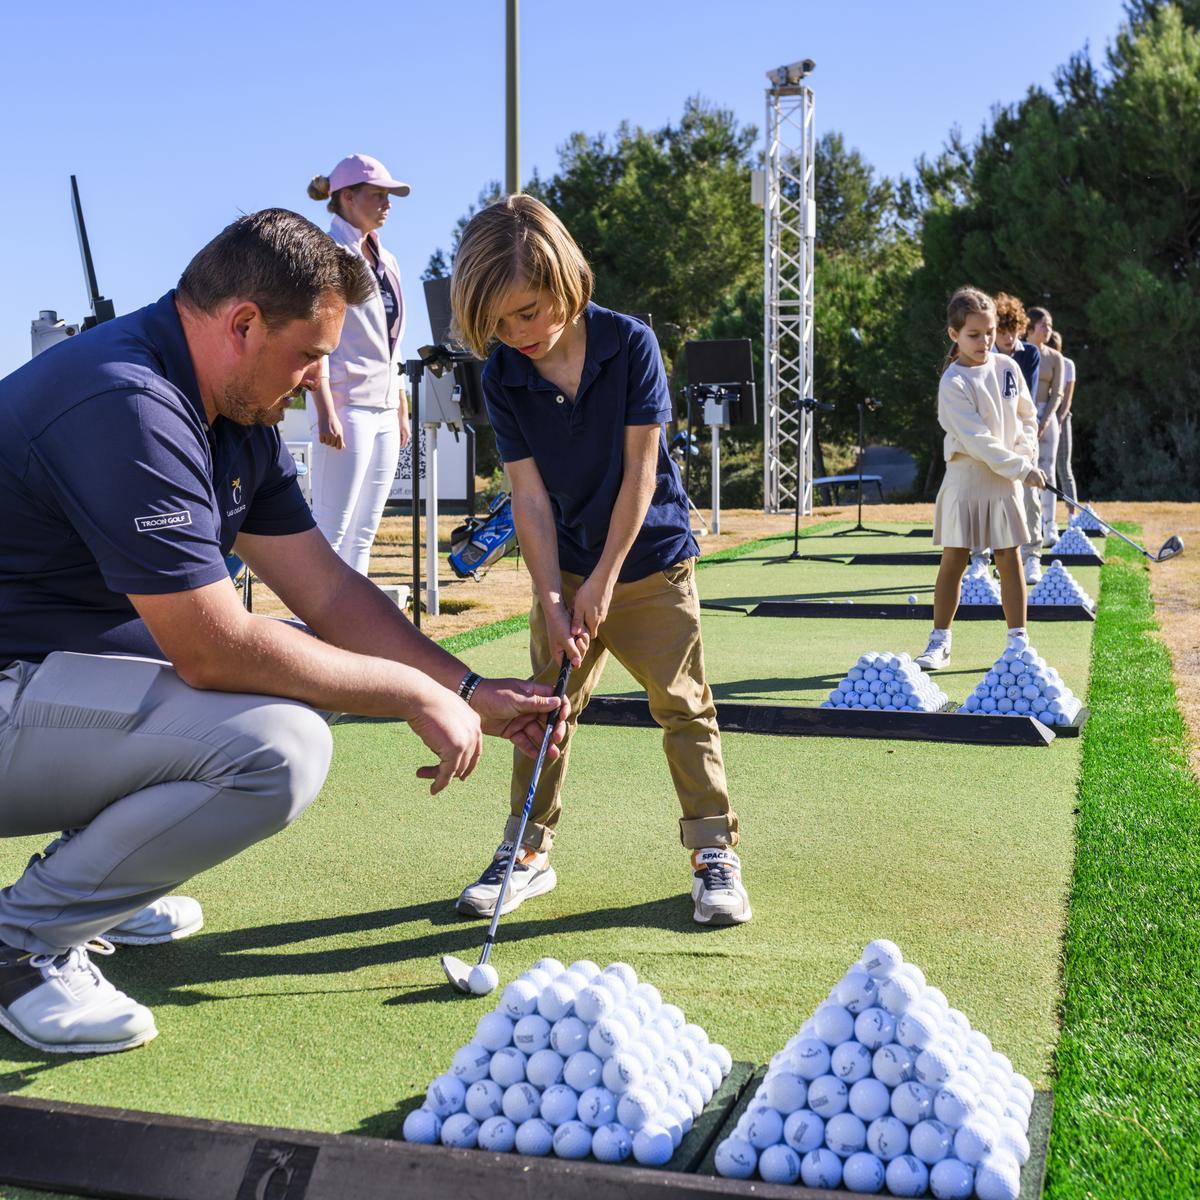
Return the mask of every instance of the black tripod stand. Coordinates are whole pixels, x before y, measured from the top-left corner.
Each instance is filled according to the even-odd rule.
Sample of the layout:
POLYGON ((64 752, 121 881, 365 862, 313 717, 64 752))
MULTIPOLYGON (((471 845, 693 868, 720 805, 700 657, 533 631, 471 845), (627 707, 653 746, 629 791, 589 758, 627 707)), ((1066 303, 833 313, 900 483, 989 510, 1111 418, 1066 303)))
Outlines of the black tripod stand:
MULTIPOLYGON (((804 497, 802 483, 803 474, 802 469, 803 440, 798 428, 796 439, 795 499, 793 548, 787 558, 779 561, 791 561, 809 558, 819 561, 829 560, 829 556, 802 556, 799 551, 799 523, 804 497)), ((811 397, 804 397, 797 402, 797 409, 814 414, 818 411, 831 412, 836 408, 834 404, 820 402, 811 397)))
POLYGON ((866 533, 876 536, 904 536, 894 531, 887 531, 870 528, 862 524, 862 510, 864 495, 863 463, 865 452, 865 411, 876 412, 882 406, 882 402, 872 398, 867 398, 857 405, 859 417, 859 431, 857 465, 858 498, 857 519, 856 525, 849 529, 837 531, 830 536, 838 537, 858 533, 866 533))

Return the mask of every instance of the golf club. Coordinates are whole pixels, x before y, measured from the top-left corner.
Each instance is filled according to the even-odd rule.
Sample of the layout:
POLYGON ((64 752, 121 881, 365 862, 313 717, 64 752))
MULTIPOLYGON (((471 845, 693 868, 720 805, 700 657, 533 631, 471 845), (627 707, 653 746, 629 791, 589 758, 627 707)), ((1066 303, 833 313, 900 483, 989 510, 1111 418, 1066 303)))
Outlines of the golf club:
POLYGON ((1052 485, 1047 484, 1047 489, 1069 505, 1087 513, 1108 531, 1120 538, 1149 559, 1150 561, 1161 562, 1181 554, 1184 550, 1184 542, 1176 535, 1169 536, 1156 554, 1150 552, 1122 533, 1092 510, 1077 500, 1052 485))
MULTIPOLYGON (((548 715, 545 730, 524 804, 518 828, 497 898, 491 921, 477 965, 481 967, 488 963, 509 883, 521 845, 546 754, 553 736, 558 710, 548 715)), ((453 955, 444 955, 441 959, 441 966, 448 980, 459 992, 472 993, 469 981, 473 968, 463 960, 453 955)), ((564 653, 553 695, 561 701, 564 695, 571 670, 570 661, 564 653)), ((486 990, 491 992, 494 982, 486 990)))

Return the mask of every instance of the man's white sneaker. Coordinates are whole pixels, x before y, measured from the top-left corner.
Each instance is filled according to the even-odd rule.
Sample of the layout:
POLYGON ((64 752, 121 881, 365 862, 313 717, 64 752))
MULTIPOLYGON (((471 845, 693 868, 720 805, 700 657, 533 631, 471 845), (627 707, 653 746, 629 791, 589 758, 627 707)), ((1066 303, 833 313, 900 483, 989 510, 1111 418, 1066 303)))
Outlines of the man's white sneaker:
MULTIPOLYGON (((548 859, 548 854, 535 852, 527 847, 522 847, 513 871, 501 910, 502 915, 515 909, 526 899, 549 892, 556 886, 556 874, 548 859)), ((477 880, 462 891, 456 903, 456 910, 462 914, 489 918, 493 915, 500 888, 512 849, 512 843, 503 842, 498 848, 492 861, 477 880)))
POLYGON ((951 661, 951 642, 949 638, 939 638, 932 636, 924 652, 913 660, 915 665, 925 671, 934 671, 946 667, 951 661))
POLYGON ((1024 557, 1024 571, 1025 579, 1027 584, 1037 584, 1042 579, 1042 572, 1039 557, 1035 554, 1031 554, 1024 557))
POLYGON ((148 945, 165 943, 188 937, 203 927, 203 914, 200 904, 194 899, 184 896, 165 896, 144 907, 103 935, 106 940, 120 945, 148 945))
POLYGON ((157 1031, 152 1013, 109 983, 90 960, 89 953, 113 954, 113 946, 100 938, 58 955, 30 953, 0 945, 0 1025, 26 1044, 38 1050, 53 1053, 101 1053, 131 1049, 155 1038, 157 1031))
POLYGON ((692 896, 694 907, 694 920, 700 924, 728 925, 748 922, 753 915, 747 893, 741 880, 740 859, 732 849, 720 847, 693 850, 691 857, 693 872, 692 896))

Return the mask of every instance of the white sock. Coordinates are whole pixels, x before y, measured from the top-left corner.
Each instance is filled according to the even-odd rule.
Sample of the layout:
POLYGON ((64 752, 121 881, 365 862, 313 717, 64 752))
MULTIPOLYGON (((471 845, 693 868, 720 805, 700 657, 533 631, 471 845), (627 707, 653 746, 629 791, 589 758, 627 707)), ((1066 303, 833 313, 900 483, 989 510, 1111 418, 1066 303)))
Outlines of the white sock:
POLYGON ((1020 638, 1024 640, 1028 640, 1028 636, 1026 627, 1016 627, 1014 628, 1009 628, 1008 633, 1009 638, 1020 638))
POLYGON ((951 629, 939 629, 935 627, 932 631, 929 640, 931 645, 938 644, 944 644, 949 645, 951 641, 952 633, 951 629))

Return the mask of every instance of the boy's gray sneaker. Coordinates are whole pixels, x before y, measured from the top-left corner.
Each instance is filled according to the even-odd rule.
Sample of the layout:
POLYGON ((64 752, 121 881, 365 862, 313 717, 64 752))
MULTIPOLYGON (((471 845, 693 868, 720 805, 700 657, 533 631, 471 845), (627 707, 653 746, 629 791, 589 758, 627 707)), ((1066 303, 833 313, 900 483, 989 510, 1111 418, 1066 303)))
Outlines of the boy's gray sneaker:
POLYGON ((31 953, 0 944, 0 1025, 28 1046, 48 1053, 102 1053, 131 1049, 155 1038, 157 1031, 152 1013, 109 983, 91 961, 89 954, 113 954, 113 945, 99 938, 58 955, 31 953))
MULTIPOLYGON (((556 886, 556 875, 546 853, 539 853, 523 846, 512 873, 501 911, 502 915, 511 911, 529 898, 549 892, 556 886)), ((493 914, 508 861, 512 851, 512 844, 504 841, 498 848, 493 859, 478 879, 463 890, 456 903, 456 910, 465 915, 491 918, 493 914)))
POLYGON ((733 850, 722 846, 694 850, 691 856, 693 871, 692 897, 694 906, 694 920, 698 923, 724 925, 745 923, 751 920, 752 912, 747 892, 741 880, 740 859, 733 850))

